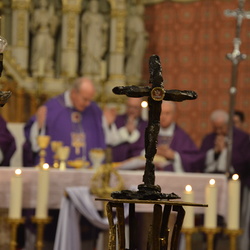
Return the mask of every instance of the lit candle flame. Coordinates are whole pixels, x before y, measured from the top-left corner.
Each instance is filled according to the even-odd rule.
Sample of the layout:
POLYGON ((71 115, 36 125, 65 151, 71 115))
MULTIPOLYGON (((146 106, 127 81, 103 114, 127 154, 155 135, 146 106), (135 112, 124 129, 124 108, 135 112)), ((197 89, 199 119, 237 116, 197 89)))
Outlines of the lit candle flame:
POLYGON ((44 163, 43 166, 43 170, 48 170, 49 168, 49 164, 48 163, 44 163))
POLYGON ((235 181, 239 179, 239 175, 238 174, 234 174, 232 177, 233 180, 235 181))
POLYGON ((212 178, 209 182, 209 184, 213 186, 214 184, 215 186, 215 180, 213 179, 212 178))
POLYGON ((21 175, 22 172, 21 169, 16 169, 15 172, 16 175, 21 175))
POLYGON ((148 106, 148 102, 147 101, 143 101, 142 100, 141 105, 142 108, 146 108, 148 106))
POLYGON ((192 186, 191 185, 187 185, 185 188, 185 189, 187 192, 191 192, 192 190, 192 186))

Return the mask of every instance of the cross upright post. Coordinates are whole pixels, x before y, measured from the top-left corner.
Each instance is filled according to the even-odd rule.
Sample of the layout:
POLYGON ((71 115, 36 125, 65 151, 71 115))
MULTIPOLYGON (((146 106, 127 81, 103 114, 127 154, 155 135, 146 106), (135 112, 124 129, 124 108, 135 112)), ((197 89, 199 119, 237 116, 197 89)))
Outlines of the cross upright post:
POLYGON ((128 198, 151 199, 155 199, 168 198, 166 199, 180 198, 174 194, 167 195, 161 193, 161 189, 159 185, 155 185, 155 167, 153 161, 155 155, 157 151, 157 139, 160 128, 160 123, 161 105, 163 100, 167 101, 171 101, 180 102, 186 100, 192 100, 197 98, 197 94, 193 91, 185 90, 165 90, 163 84, 162 69, 159 56, 155 55, 152 55, 149 60, 149 68, 150 76, 149 83, 153 86, 137 86, 133 85, 129 86, 120 86, 113 88, 113 93, 120 95, 125 95, 129 97, 141 97, 148 96, 148 104, 149 110, 148 121, 148 125, 145 132, 145 155, 146 161, 143 179, 144 184, 140 184, 138 187, 138 192, 134 192, 127 190, 112 193, 112 198, 128 198))
POLYGON ((225 15, 229 17, 236 17, 236 32, 235 37, 233 41, 234 48, 232 53, 227 53, 226 58, 232 62, 231 85, 229 92, 230 96, 229 107, 229 118, 228 125, 227 156, 227 164, 226 175, 230 177, 230 169, 232 156, 233 134, 233 118, 236 100, 237 89, 238 71, 238 66, 241 61, 246 59, 247 58, 246 54, 241 54, 240 49, 241 42, 240 35, 242 22, 243 18, 250 19, 250 11, 244 11, 244 4, 245 0, 239 0, 238 5, 238 9, 234 10, 225 10, 225 15))

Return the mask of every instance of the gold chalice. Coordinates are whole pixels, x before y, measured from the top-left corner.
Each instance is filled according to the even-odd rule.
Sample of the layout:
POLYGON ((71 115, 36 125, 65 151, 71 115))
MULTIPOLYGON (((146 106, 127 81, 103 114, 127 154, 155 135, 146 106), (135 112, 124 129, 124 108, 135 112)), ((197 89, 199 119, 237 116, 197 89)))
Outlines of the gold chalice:
POLYGON ((63 146, 63 142, 61 141, 51 141, 51 148, 54 153, 54 160, 53 167, 55 168, 59 168, 59 163, 58 152, 57 152, 59 148, 63 146))
POLYGON ((70 147, 68 146, 61 146, 63 147, 59 147, 57 151, 59 161, 60 161, 59 165, 59 169, 61 170, 65 170, 66 168, 66 160, 68 159, 70 152, 70 147))
POLYGON ((46 135, 40 135, 37 137, 37 141, 38 145, 40 148, 39 157, 40 155, 39 167, 42 167, 45 162, 46 152, 46 148, 48 147, 50 140, 50 136, 46 135))

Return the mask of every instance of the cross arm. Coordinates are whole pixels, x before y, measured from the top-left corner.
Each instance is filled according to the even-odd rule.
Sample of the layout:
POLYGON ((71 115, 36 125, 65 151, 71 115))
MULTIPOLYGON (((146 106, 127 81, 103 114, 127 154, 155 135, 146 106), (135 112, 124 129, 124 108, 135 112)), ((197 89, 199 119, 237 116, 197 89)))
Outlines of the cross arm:
POLYGON ((129 97, 140 97, 149 96, 150 94, 151 88, 147 86, 140 86, 132 85, 130 86, 118 86, 112 89, 113 93, 119 95, 125 95, 129 97))
POLYGON ((198 96, 196 92, 187 90, 182 90, 184 91, 178 90, 165 90, 165 95, 163 100, 165 100, 177 102, 181 102, 185 100, 193 100, 197 98, 198 96))

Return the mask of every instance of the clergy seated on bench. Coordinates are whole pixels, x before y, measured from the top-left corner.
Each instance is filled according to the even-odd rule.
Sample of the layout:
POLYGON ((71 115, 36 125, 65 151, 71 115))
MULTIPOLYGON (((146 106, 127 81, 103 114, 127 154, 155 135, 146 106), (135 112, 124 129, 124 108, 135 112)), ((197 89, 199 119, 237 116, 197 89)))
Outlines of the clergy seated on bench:
POLYGON ((104 109, 104 114, 106 118, 108 130, 107 139, 107 144, 111 146, 112 152, 113 162, 122 162, 133 157, 140 156, 141 153, 145 146, 144 143, 144 139, 145 130, 147 126, 147 121, 143 120, 141 112, 142 110, 141 103, 143 99, 141 98, 127 98, 126 106, 126 110, 125 114, 120 115, 116 115, 113 109, 109 108, 108 107, 104 109))
POLYGON ((243 214, 241 214, 242 222, 241 228, 243 228, 244 233, 244 237, 249 243, 245 243, 244 240, 241 240, 241 244, 248 244, 248 247, 240 249, 250 249, 249 240, 249 221, 250 215, 249 211, 250 193, 249 189, 250 187, 250 139, 249 134, 248 134, 234 126, 233 128, 232 149, 232 154, 231 163, 229 169, 227 169, 228 133, 228 126, 229 116, 227 112, 223 110, 216 110, 212 112, 210 119, 212 126, 212 132, 205 136, 202 142, 200 149, 204 156, 203 161, 201 165, 201 172, 208 173, 225 173, 229 171, 230 175, 231 174, 237 173, 241 179, 242 189, 242 194, 241 205, 243 214))
MULTIPOLYGON (((24 166, 35 166, 39 161, 39 152, 40 148, 37 144, 37 136, 46 134, 50 136, 52 141, 62 141, 63 145, 70 147, 70 154, 68 160, 83 159, 89 160, 89 151, 94 148, 105 148, 105 139, 104 135, 102 111, 93 100, 95 93, 95 89, 91 80, 83 77, 76 79, 71 88, 62 94, 51 99, 38 109, 36 116, 33 116, 26 124, 24 131, 26 140, 23 147, 23 160, 24 166), (76 150, 75 141, 76 139, 78 143, 81 143, 81 147, 76 150)), ((50 210, 49 215, 53 217, 52 223, 48 225, 45 231, 45 240, 51 242, 51 248, 48 246, 46 249, 53 249, 53 243, 57 224, 58 210, 50 210)), ((87 239, 96 238, 96 229, 91 226, 85 218, 81 218, 85 225, 88 225, 88 230, 84 227, 82 228, 83 234, 87 239)), ((52 166, 53 162, 53 152, 50 146, 46 150, 46 162, 52 166)), ((33 216, 32 215, 29 210, 29 216, 33 216)))
POLYGON ((0 166, 10 166, 10 161, 12 157, 16 150, 16 144, 15 139, 9 130, 7 126, 7 124, 5 120, 0 116, 0 157, 0 166))
MULTIPOLYGON (((162 107, 160 119, 160 129, 158 137, 157 152, 154 158, 154 163, 157 170, 165 171, 182 172, 197 172, 198 167, 202 158, 198 148, 188 134, 181 128, 175 123, 176 117, 176 103, 169 101, 165 101, 162 103, 162 107)), ((145 160, 144 156, 145 151, 143 150, 140 154, 140 156, 131 158, 121 163, 119 167, 121 169, 137 169, 144 168, 145 160)))

